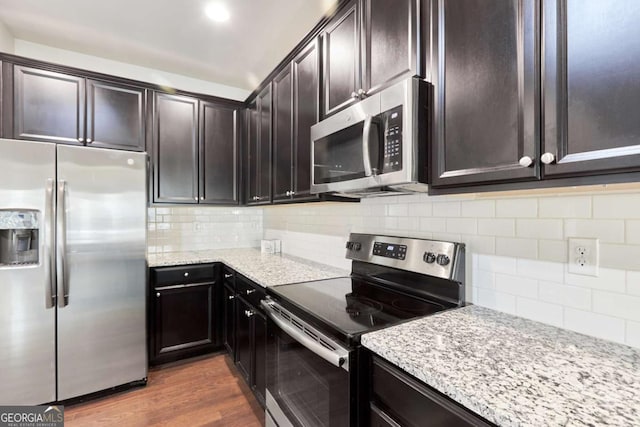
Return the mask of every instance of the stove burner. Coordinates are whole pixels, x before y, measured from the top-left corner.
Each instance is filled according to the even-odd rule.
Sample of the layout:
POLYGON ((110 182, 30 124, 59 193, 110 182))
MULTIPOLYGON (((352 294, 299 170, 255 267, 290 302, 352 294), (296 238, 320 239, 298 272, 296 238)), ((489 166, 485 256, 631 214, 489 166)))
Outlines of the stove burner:
POLYGON ((358 317, 362 316, 371 315, 381 311, 383 307, 381 303, 361 296, 357 296, 352 294, 346 294, 346 302, 347 302, 345 310, 352 317, 358 317))

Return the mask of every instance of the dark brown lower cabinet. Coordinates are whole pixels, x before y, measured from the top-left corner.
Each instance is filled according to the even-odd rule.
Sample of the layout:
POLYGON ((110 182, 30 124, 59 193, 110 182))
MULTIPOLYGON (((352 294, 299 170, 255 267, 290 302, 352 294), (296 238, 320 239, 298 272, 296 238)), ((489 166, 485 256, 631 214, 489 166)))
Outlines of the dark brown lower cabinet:
POLYGON ((252 386, 252 319, 247 314, 251 308, 250 304, 239 297, 236 302, 236 362, 236 366, 246 381, 252 386))
POLYGON ((253 336, 254 342, 254 380, 253 389, 258 400, 263 406, 265 405, 266 391, 266 361, 267 339, 267 321, 265 316, 261 312, 255 311, 253 318, 253 322, 254 332, 253 336))
POLYGON ((206 353, 218 349, 222 346, 219 317, 220 284, 218 283, 215 264, 200 266, 156 268, 152 270, 152 287, 150 291, 149 318, 150 364, 158 364, 206 353))
POLYGON ((236 298, 234 290, 225 284, 223 287, 223 342, 225 347, 234 361, 235 359, 235 321, 236 309, 235 298, 236 298))
POLYGON ((398 426, 415 427, 484 427, 493 425, 432 388, 411 377, 405 373, 381 359, 374 356, 372 360, 370 378, 371 387, 370 418, 370 425, 378 427, 398 426))

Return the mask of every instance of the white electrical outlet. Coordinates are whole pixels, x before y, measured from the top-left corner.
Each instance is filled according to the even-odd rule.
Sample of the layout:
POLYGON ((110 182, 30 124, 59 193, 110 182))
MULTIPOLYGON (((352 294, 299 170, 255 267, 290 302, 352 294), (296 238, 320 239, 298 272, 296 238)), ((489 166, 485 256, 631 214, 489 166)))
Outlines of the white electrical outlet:
POLYGON ((590 238, 569 238, 569 272, 575 274, 594 276, 598 276, 599 252, 599 240, 590 238))

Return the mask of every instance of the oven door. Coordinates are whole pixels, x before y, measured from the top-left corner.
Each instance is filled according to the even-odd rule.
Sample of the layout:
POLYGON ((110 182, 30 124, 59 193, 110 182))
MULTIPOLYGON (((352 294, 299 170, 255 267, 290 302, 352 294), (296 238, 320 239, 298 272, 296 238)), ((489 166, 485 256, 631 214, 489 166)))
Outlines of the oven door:
POLYGON ((351 418, 356 412, 352 410, 355 386, 352 373, 349 372, 351 352, 338 344, 284 309, 274 302, 267 300, 262 303, 269 318, 268 325, 266 415, 268 425, 304 427, 344 427, 354 425, 351 418))

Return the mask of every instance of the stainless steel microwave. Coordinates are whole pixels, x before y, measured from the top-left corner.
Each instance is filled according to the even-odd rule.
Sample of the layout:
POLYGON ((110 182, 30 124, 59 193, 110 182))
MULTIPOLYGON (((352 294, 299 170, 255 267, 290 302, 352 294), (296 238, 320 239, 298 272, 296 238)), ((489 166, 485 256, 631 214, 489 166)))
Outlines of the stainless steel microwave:
POLYGON ((312 193, 335 193, 356 197, 374 196, 400 192, 427 191, 428 156, 428 125, 430 121, 430 84, 414 76, 389 87, 318 123, 311 128, 312 151, 312 193))

